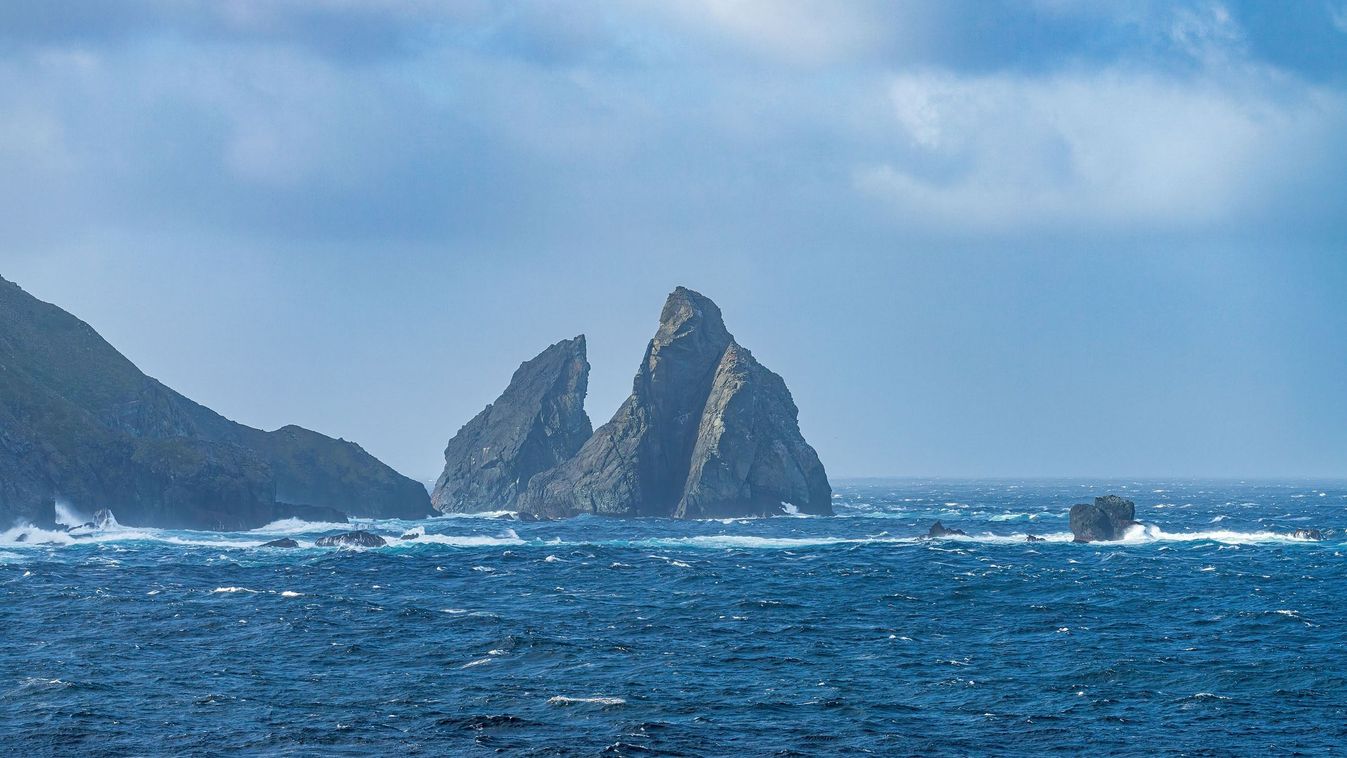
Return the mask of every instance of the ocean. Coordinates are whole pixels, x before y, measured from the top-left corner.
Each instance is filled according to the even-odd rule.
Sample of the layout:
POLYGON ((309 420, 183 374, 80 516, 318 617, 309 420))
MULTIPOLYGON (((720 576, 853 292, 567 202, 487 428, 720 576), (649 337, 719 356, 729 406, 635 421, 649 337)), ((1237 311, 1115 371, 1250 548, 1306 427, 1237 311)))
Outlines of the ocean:
POLYGON ((15 528, 0 534, 0 743, 4 755, 836 755, 1021 755, 1026 754, 1323 755, 1347 752, 1347 483, 858 480, 835 483, 835 516, 709 521, 576 519, 527 524, 490 515, 360 523, 391 540, 387 547, 362 550, 314 548, 315 539, 350 527, 286 520, 249 533, 211 533, 115 527, 86 540, 15 528), (1119 543, 1073 544, 1066 523, 1069 506, 1109 492, 1133 499, 1143 526, 1119 543), (922 538, 936 519, 971 536, 934 540, 922 538), (1297 528, 1324 528, 1328 539, 1312 543, 1287 536, 1297 528), (299 550, 258 547, 282 535, 300 541, 299 550))

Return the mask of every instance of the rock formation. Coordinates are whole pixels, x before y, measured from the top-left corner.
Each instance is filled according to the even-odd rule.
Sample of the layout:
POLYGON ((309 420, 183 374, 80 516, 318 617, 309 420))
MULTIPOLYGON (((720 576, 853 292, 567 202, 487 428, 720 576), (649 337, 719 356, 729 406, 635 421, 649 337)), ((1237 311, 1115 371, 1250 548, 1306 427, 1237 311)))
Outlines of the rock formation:
POLYGON ((267 542, 261 545, 261 547, 279 548, 290 549, 300 547, 297 541, 291 538, 281 538, 279 539, 267 542))
POLYGON ((941 538, 953 536, 968 536, 965 531, 955 528, 950 528, 944 527, 942 523, 937 520, 930 528, 926 537, 933 538, 941 538))
POLYGON ((584 335, 554 344, 518 368, 501 396, 472 419, 449 442, 445 451, 446 466, 433 491, 432 505, 443 512, 475 512, 510 509, 533 476, 573 457, 592 434, 592 424, 583 407, 589 371, 584 335))
POLYGON ((57 497, 86 512, 109 507, 126 525, 229 530, 254 528, 279 518, 320 516, 326 521, 345 513, 369 517, 421 517, 432 512, 424 487, 387 467, 354 444, 291 426, 270 433, 232 422, 145 375, 81 320, 0 278, 0 525, 22 520, 44 526, 54 525, 57 497))
POLYGON ((1110 541, 1122 539, 1130 526, 1135 525, 1135 505, 1132 501, 1113 495, 1095 498, 1094 504, 1081 504, 1073 505, 1069 513, 1069 523, 1076 542, 1110 541))
POLYGON ((364 547, 368 548, 385 546, 387 542, 383 537, 363 530, 349 532, 320 538, 315 541, 315 546, 328 547, 364 547))
POLYGON ((1321 541, 1326 538, 1320 529, 1306 528, 1304 529, 1298 529, 1293 532, 1291 536, 1296 539, 1311 541, 1321 541))
POLYGON ((661 314, 659 328, 636 375, 632 393, 609 422, 596 431, 573 458, 533 477, 515 505, 520 511, 545 516, 565 516, 586 513, 621 516, 729 517, 781 513, 789 506, 809 514, 831 514, 831 490, 823 466, 798 429, 797 409, 782 379, 758 363, 727 331, 718 306, 700 294, 679 286, 668 298, 661 314))

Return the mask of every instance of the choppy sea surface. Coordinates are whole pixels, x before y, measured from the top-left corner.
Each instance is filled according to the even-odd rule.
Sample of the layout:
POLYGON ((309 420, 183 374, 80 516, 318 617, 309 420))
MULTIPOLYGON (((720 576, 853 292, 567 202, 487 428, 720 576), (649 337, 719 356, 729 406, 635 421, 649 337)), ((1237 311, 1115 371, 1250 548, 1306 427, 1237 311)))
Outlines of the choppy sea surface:
POLYGON ((804 755, 1083 754, 1342 754, 1347 742, 1347 483, 870 481, 838 483, 834 517, 703 521, 578 519, 532 524, 488 516, 360 523, 391 540, 386 548, 351 550, 312 547, 315 539, 350 527, 287 521, 242 534, 114 528, 84 539, 14 528, 0 534, 0 750, 4 755, 370 755, 804 755), (1067 526, 1068 506, 1108 492, 1131 497, 1145 526, 1120 543, 1072 544, 1067 526), (935 519, 969 532, 968 538, 922 539, 935 519), (1300 541, 1286 535, 1307 526, 1329 531, 1324 542, 1300 541), (258 546, 283 535, 301 542, 293 551, 258 546))

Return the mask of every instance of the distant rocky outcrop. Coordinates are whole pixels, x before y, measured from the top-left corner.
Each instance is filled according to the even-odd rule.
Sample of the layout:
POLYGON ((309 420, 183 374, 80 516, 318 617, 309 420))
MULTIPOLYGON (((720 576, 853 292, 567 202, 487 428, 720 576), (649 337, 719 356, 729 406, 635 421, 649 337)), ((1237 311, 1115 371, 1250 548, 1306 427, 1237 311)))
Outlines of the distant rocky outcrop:
POLYGON ((364 547, 369 548, 386 546, 387 542, 383 537, 363 530, 358 530, 350 532, 320 538, 315 541, 315 546, 326 547, 364 547))
POLYGON ((780 513, 792 507, 805 514, 831 514, 831 489, 821 462, 798 430, 798 411, 783 380, 757 362, 727 331, 718 306, 701 294, 679 286, 667 299, 657 329, 635 378, 632 393, 609 422, 597 430, 572 458, 533 477, 515 503, 519 511, 544 516, 566 516, 586 513, 617 516, 731 517, 780 513))
POLYGON ((84 512, 110 507, 126 525, 227 530, 255 528, 282 517, 345 520, 345 515, 416 518, 432 513, 425 488, 393 471, 354 444, 295 427, 266 432, 232 422, 145 375, 86 324, 58 307, 35 299, 13 283, 0 279, 0 525, 21 521, 53 526, 57 497, 84 512))
POLYGON ((297 541, 291 538, 281 538, 261 544, 261 547, 291 549, 300 547, 297 541))
POLYGON ((1069 513, 1069 525, 1076 542, 1111 541, 1122 539, 1128 528, 1136 524, 1134 502, 1114 495, 1096 497, 1093 504, 1077 504, 1072 506, 1069 513))
POLYGON ((592 424, 583 407, 589 372, 584 335, 554 344, 518 368, 501 396, 472 419, 449 442, 445 451, 446 466, 432 493, 432 506, 443 512, 475 512, 510 509, 533 476, 572 458, 592 435, 592 424))
POLYGON ((1296 529, 1292 534, 1292 538, 1310 541, 1321 541, 1325 539, 1325 535, 1321 530, 1312 528, 1296 529))
POLYGON ((938 519, 929 529, 927 536, 931 538, 941 538, 955 536, 968 536, 965 531, 955 528, 946 528, 938 519))

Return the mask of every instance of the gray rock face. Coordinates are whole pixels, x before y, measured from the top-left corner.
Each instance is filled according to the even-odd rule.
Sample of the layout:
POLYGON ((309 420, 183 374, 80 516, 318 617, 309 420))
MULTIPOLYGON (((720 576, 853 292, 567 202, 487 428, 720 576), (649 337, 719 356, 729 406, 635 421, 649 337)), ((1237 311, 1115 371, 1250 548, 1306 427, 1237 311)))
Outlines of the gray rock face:
POLYGON ((359 530, 320 538, 315 541, 315 546, 328 547, 365 547, 369 548, 386 546, 386 540, 382 537, 363 530, 359 530))
POLYGON ((291 538, 282 538, 264 543, 261 547, 279 548, 290 549, 300 547, 297 541, 291 538))
POLYGON ((1070 528, 1076 542, 1111 541, 1122 539, 1129 527, 1135 524, 1135 502, 1113 495, 1095 498, 1094 504, 1078 504, 1071 507, 1069 514, 1070 528))
POLYGON ((797 410, 783 380, 757 362, 727 331, 718 306, 700 294, 679 286, 668 298, 661 313, 659 328, 636 375, 632 393, 609 422, 596 431, 573 458, 533 477, 516 503, 518 510, 544 516, 585 514, 706 518, 782 513, 788 505, 808 514, 831 514, 831 490, 823 466, 798 429, 797 410))
POLYGON ((326 518, 347 513, 360 516, 415 518, 431 514, 429 498, 421 485, 397 473, 355 445, 293 426, 269 433, 232 422, 145 375, 86 324, 56 306, 38 300, 15 285, 0 278, 0 523, 29 522, 46 527, 55 524, 54 502, 60 498, 84 513, 109 507, 125 525, 224 530, 251 529, 290 515, 323 512, 326 518))
POLYGON ((945 527, 940 521, 936 521, 929 529, 927 536, 931 538, 941 538, 955 536, 969 536, 963 530, 945 527))
POLYGON ((522 364, 501 396, 465 425, 449 442, 445 452, 446 466, 432 493, 432 505, 442 512, 479 512, 511 508, 533 476, 573 457, 592 434, 592 424, 583 407, 589 370, 584 335, 554 344, 533 359, 522 364))

